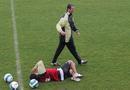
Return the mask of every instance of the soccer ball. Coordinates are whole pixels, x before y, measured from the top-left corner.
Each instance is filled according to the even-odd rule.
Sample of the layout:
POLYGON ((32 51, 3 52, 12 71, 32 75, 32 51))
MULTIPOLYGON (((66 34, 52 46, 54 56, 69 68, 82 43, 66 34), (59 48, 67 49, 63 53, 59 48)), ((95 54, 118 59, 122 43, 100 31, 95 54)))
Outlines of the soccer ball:
POLYGON ((39 85, 38 81, 35 79, 31 79, 29 83, 29 86, 32 88, 37 88, 39 85))
POLYGON ((10 90, 18 90, 19 84, 18 86, 18 82, 14 81, 9 84, 10 90))
POLYGON ((4 81, 8 83, 9 83, 13 81, 13 76, 9 73, 8 73, 4 75, 4 81))

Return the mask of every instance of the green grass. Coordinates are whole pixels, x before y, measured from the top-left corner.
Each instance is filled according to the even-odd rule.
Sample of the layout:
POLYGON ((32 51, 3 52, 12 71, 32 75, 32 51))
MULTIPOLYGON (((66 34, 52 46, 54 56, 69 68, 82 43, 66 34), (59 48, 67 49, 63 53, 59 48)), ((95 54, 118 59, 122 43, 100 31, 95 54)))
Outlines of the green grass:
MULTIPOLYGON (((51 67, 50 64, 52 58, 58 43, 58 35, 55 26, 61 15, 64 13, 66 4, 71 2, 76 6, 76 11, 74 15, 76 23, 79 28, 81 35, 79 39, 74 33, 74 37, 77 50, 80 54, 82 58, 88 58, 88 64, 81 66, 77 66, 79 72, 84 75, 84 76, 80 83, 73 82, 68 79, 62 82, 57 82, 43 83, 35 90, 130 90, 130 70, 129 72, 130 65, 130 11, 130 0, 15 0, 16 18, 18 34, 20 57, 23 78, 24 90, 31 90, 28 85, 30 71, 33 66, 39 59, 43 59, 43 60, 47 67, 51 67)), ((15 80, 17 80, 16 69, 16 62, 13 43, 13 36, 11 19, 10 0, 0 0, 0 63, 0 90, 8 90, 8 85, 3 81, 3 77, 5 73, 9 72, 13 74, 15 80)), ((60 63, 64 63, 68 59, 73 59, 77 63, 73 56, 69 52, 66 48, 65 48, 58 59, 60 63)))

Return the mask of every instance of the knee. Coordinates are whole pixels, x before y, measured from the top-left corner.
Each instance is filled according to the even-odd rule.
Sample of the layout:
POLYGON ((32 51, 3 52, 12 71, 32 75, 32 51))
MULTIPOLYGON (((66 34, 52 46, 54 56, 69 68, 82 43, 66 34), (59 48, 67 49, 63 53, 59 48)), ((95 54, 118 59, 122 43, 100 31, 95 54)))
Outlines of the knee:
POLYGON ((74 64, 75 63, 71 60, 68 60, 69 65, 70 64, 74 64))

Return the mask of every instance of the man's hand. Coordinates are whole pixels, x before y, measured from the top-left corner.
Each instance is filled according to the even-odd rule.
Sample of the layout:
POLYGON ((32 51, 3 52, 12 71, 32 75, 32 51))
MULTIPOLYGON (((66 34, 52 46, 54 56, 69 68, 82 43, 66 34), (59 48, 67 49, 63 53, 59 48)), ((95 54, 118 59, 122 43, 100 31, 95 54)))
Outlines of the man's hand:
POLYGON ((59 33, 63 36, 65 36, 66 33, 63 31, 62 31, 59 33))
POLYGON ((80 36, 80 32, 78 32, 80 31, 76 32, 78 36, 80 36))

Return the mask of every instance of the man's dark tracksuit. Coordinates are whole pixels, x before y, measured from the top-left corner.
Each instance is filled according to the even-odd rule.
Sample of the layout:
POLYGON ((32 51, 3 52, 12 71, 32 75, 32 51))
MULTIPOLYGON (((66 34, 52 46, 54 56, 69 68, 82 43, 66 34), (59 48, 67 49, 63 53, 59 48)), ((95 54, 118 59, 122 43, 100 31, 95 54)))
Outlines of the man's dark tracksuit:
MULTIPOLYGON (((73 56, 74 56, 78 63, 79 64, 81 64, 81 59, 76 50, 75 45, 73 40, 72 31, 73 30, 75 32, 78 30, 75 25, 73 20, 73 16, 71 13, 68 18, 68 21, 70 25, 71 29, 71 36, 69 42, 65 42, 65 36, 64 36, 60 34, 59 35, 59 44, 57 49, 53 58, 52 63, 56 63, 58 57, 65 46, 66 45, 69 50, 73 56)), ((65 28, 63 27, 62 26, 62 30, 65 31, 65 28)))

